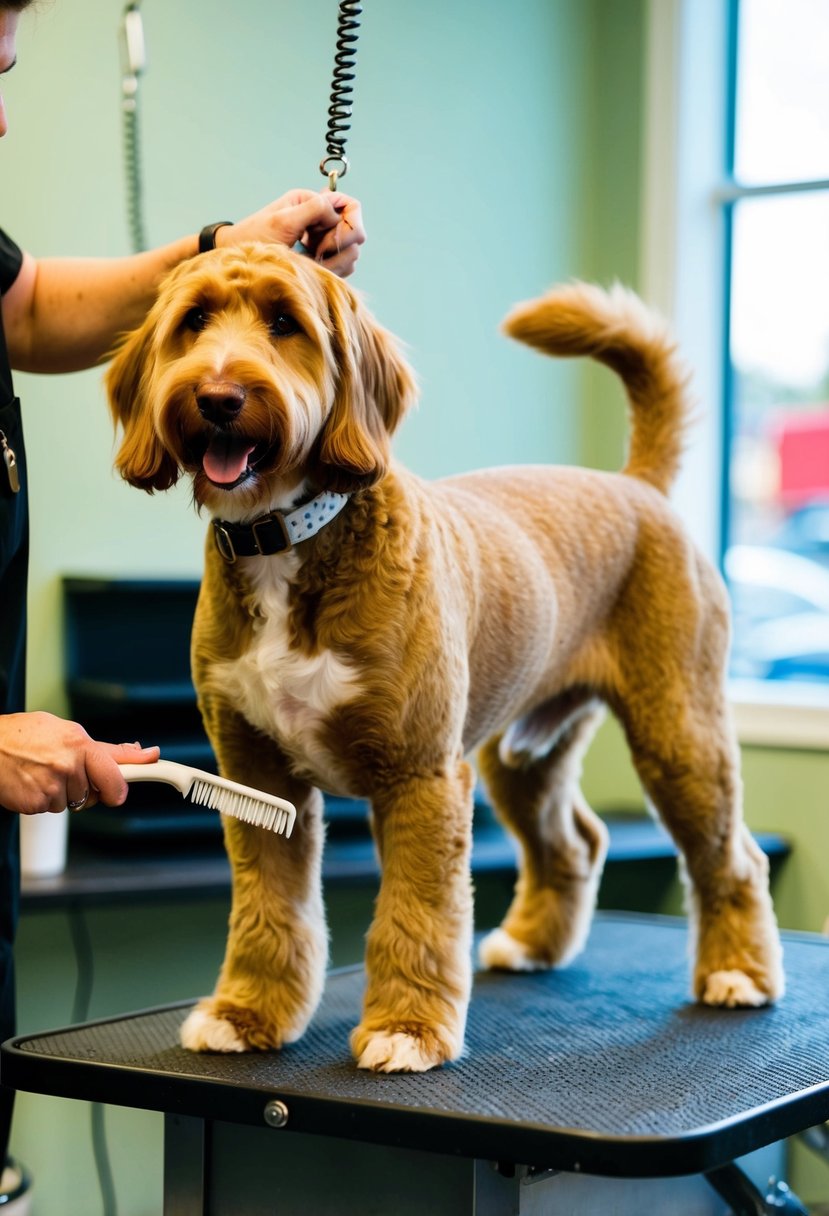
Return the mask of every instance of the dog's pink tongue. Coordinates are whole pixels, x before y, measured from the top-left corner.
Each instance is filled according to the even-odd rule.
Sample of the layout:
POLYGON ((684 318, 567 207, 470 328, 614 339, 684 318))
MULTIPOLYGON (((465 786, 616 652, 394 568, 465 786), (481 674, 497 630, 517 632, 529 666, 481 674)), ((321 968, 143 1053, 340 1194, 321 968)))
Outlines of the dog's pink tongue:
POLYGON ((203 469, 208 478, 213 482, 219 484, 229 484, 238 480, 247 469, 248 459, 255 445, 246 438, 228 435, 217 435, 212 438, 203 458, 203 469))

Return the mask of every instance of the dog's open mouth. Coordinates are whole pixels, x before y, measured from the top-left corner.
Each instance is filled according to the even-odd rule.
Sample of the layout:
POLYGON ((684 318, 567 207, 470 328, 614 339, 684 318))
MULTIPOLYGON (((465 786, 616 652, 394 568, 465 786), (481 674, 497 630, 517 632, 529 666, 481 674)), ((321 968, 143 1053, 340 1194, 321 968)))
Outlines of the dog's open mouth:
POLYGON ((199 463, 205 475, 212 484, 221 489, 230 490, 240 485, 253 475, 257 467, 272 450, 273 446, 258 442, 246 435, 223 431, 216 431, 203 436, 194 453, 195 463, 199 463))

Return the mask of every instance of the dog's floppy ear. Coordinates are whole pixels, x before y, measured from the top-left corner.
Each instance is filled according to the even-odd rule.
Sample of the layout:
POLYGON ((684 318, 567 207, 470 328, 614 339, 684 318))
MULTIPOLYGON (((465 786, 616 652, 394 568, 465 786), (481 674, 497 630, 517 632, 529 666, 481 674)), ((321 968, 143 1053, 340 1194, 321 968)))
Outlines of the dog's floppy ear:
POLYGON ((334 275, 327 275, 325 285, 327 294, 337 379, 333 407, 318 441, 315 474, 322 488, 347 492, 374 484, 385 474, 390 457, 390 438, 406 411, 416 398, 416 383, 413 371, 403 357, 394 336, 377 324, 357 295, 334 275))
POLYGON ((129 334, 117 351, 105 375, 105 383, 111 412, 116 426, 120 423, 124 432, 122 442, 114 462, 122 477, 132 485, 151 493, 155 490, 166 490, 177 482, 179 475, 178 466, 161 444, 153 423, 153 415, 149 393, 150 379, 149 370, 153 328, 149 319, 142 327, 129 334))

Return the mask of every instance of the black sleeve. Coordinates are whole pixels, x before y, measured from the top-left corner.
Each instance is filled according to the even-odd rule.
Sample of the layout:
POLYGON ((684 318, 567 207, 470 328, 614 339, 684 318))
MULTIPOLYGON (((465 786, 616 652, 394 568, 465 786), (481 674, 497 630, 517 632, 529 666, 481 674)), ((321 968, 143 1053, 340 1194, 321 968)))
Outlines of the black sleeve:
POLYGON ((0 230, 0 294, 6 292, 14 282, 20 270, 23 255, 21 250, 1 228, 0 230))

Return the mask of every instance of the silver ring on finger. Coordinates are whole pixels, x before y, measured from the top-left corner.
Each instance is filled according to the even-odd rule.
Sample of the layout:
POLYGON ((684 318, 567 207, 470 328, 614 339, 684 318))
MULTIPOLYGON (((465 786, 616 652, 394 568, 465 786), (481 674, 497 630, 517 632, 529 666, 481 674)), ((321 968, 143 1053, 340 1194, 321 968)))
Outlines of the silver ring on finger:
POLYGON ((89 798, 89 788, 87 787, 79 800, 70 800, 67 804, 68 809, 74 811, 82 809, 86 804, 89 798))

